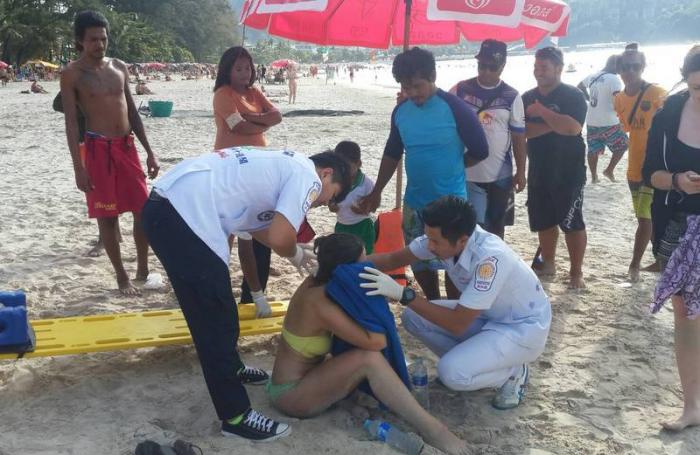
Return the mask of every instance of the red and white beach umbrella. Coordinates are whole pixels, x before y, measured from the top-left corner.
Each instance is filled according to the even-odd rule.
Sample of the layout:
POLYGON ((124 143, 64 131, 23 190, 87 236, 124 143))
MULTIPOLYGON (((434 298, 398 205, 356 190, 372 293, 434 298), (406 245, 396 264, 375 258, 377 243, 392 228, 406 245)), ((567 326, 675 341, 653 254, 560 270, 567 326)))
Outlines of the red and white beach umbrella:
POLYGON ((374 48, 385 48, 405 45, 404 35, 408 32, 410 45, 444 45, 457 44, 462 37, 472 41, 480 41, 487 38, 497 38, 503 41, 515 41, 524 40, 526 47, 533 47, 546 36, 564 36, 567 30, 571 8, 561 0, 248 0, 244 5, 241 16, 242 23, 249 27, 266 31, 272 35, 289 39, 322 45, 338 45, 374 48))
POLYGON ((277 69, 282 68, 286 68, 291 65, 293 66, 296 65, 296 62, 290 59, 280 59, 273 61, 270 65, 271 67, 277 69))

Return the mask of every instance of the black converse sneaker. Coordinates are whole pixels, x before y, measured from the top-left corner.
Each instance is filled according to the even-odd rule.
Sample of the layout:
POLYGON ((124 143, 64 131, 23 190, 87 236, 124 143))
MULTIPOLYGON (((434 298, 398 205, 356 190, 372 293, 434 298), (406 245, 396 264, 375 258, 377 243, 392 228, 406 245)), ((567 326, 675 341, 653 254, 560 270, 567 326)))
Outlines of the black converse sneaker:
POLYGON ((265 384, 269 378, 269 374, 265 371, 259 368, 244 366, 244 368, 237 373, 240 379, 242 384, 259 385, 265 384))
POLYGON ((288 436, 291 432, 291 428, 288 424, 277 422, 252 409, 249 409, 238 424, 231 424, 226 421, 222 421, 222 435, 228 437, 232 437, 236 436, 250 440, 254 442, 267 442, 288 436))

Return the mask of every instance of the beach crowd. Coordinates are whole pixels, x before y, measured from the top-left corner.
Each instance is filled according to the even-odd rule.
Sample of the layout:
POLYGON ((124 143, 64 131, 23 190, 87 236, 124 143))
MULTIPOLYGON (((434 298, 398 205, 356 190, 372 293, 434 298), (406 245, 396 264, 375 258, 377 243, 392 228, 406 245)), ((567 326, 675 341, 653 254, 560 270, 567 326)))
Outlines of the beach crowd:
MULTIPOLYGON (((501 78, 508 56, 505 43, 489 39, 480 44, 477 72, 445 91, 436 86, 436 64, 430 51, 415 47, 396 56, 391 71, 400 87, 377 176, 363 174, 361 138, 351 138, 308 157, 304 151, 267 149, 267 136, 284 118, 256 81, 268 79, 245 48, 236 46, 223 53, 216 69, 197 69, 215 80, 212 104, 214 116, 213 151, 181 161, 163 175, 128 87, 134 68, 106 56, 110 24, 101 14, 87 10, 76 15, 74 26, 78 56, 61 73, 61 102, 77 188, 85 193, 89 218, 96 218, 100 239, 113 268, 122 295, 138 295, 137 282, 149 279, 148 254, 152 249, 164 269, 187 322, 223 435, 268 442, 291 434, 290 425, 265 416, 251 405, 245 386, 263 385, 272 404, 285 415, 300 418, 315 417, 360 388, 407 421, 429 444, 448 453, 468 453, 468 445, 414 399, 395 321, 386 301, 402 304, 401 325, 436 355, 439 382, 452 391, 496 390, 491 405, 503 411, 517 407, 525 397, 532 363, 546 350, 553 309, 541 283, 556 274, 558 237, 562 231, 569 258, 569 292, 585 289, 584 267, 587 239, 583 199, 589 166, 592 184, 599 182, 598 165, 608 149, 611 157, 601 176, 614 182, 617 163, 628 152, 627 179, 637 225, 628 274, 631 282, 639 281, 641 272, 659 272, 652 312, 671 299, 675 317, 675 348, 685 404, 680 419, 663 425, 675 432, 700 421, 700 239, 700 46, 691 47, 680 67, 683 87, 670 93, 644 80, 645 54, 634 42, 575 87, 561 82, 566 57, 558 47, 544 47, 535 52, 533 73, 538 85, 522 94, 501 78), (238 310, 231 286, 229 261, 235 241, 244 278, 240 301, 255 303, 258 318, 272 314, 266 293, 272 252, 289 260, 305 278, 290 300, 272 373, 244 364, 238 353, 238 310), (526 192, 530 231, 538 233, 537 255, 526 263, 503 239, 506 227, 514 224, 515 192, 526 192), (376 224, 371 214, 380 208, 382 192, 402 164, 407 174, 402 210, 376 224), (126 273, 120 251, 119 215, 131 211, 138 266, 134 279, 126 273), (306 213, 324 206, 337 217, 334 234, 314 238, 306 213), (146 175, 142 169, 135 138, 146 152, 146 175), (645 267, 641 263, 651 242, 654 261, 645 267), (407 285, 404 272, 409 265, 417 286, 407 285), (444 290, 440 287, 439 271, 444 271, 444 290), (155 180, 149 192, 146 176, 155 180)), ((286 67, 290 105, 296 101, 297 68, 286 67)))

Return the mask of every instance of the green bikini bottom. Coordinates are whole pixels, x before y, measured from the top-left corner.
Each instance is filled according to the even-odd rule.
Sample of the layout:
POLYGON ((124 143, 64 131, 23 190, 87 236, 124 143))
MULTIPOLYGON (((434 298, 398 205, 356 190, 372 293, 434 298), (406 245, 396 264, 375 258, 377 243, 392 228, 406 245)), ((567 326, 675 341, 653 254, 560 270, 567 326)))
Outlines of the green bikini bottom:
POLYGON ((279 384, 272 384, 271 379, 269 379, 265 385, 265 390, 268 396, 273 403, 279 398, 286 393, 294 389, 299 383, 299 381, 295 381, 279 384))

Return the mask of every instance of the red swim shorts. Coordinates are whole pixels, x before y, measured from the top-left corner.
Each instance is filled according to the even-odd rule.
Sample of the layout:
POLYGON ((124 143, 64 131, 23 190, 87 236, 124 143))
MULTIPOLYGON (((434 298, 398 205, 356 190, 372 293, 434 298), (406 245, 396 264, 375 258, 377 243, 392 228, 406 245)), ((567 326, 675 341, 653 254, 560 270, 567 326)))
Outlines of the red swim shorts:
POLYGON ((133 135, 114 138, 105 137, 88 132, 85 136, 85 166, 94 189, 86 193, 89 218, 115 217, 124 212, 140 213, 148 197, 148 193, 144 173, 134 143, 133 135))

